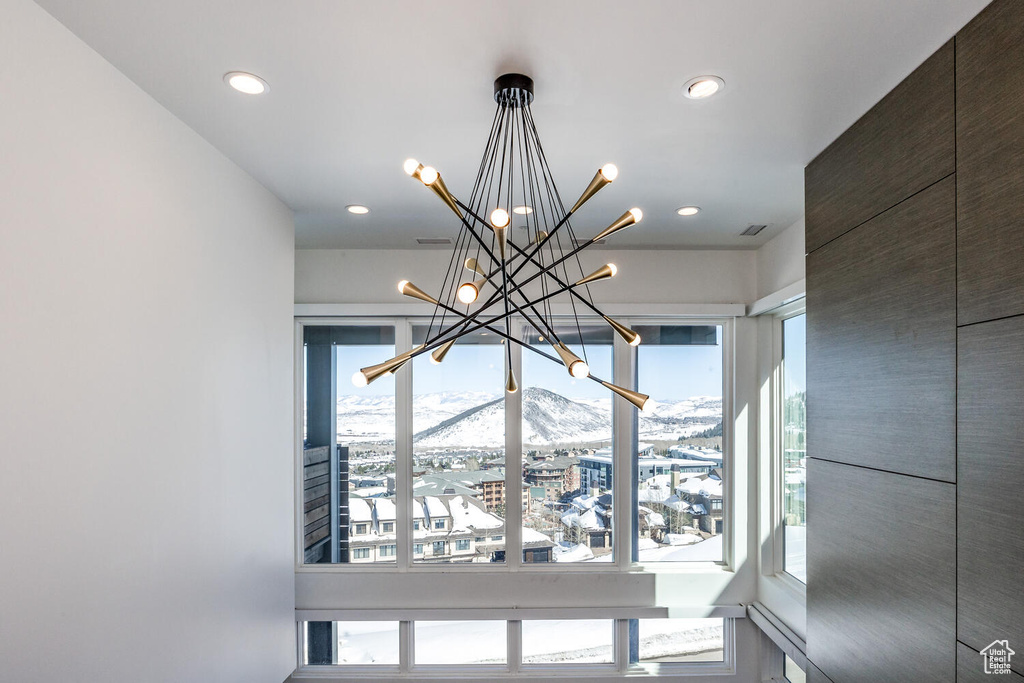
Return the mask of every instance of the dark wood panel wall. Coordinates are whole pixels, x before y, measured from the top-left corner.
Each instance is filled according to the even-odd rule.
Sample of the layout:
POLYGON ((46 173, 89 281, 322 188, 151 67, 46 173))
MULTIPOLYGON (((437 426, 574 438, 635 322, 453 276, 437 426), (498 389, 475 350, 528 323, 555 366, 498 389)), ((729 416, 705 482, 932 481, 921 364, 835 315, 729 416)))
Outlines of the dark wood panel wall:
MULTIPOLYGON (((808 544, 807 643, 809 660, 832 682, 985 680, 983 650, 995 640, 1024 651, 1024 360, 1024 1, 996 0, 808 165, 805 176, 808 336, 808 544)), ((1023 653, 1012 659, 1014 672, 1024 674, 1023 653)))

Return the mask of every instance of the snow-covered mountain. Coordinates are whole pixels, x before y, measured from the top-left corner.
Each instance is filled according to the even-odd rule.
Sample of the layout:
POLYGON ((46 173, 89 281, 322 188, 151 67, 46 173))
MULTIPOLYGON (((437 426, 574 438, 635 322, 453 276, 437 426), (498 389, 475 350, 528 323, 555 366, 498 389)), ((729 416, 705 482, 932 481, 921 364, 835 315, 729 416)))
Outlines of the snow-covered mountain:
MULTIPOLYGON (((504 405, 502 396, 480 392, 417 394, 414 403, 414 441, 417 446, 430 448, 463 447, 494 448, 504 446, 504 405)), ((533 445, 587 443, 610 439, 612 397, 573 400, 541 388, 529 387, 523 390, 523 443, 533 445)), ((647 411, 641 413, 639 422, 640 440, 672 440, 711 428, 721 420, 721 398, 701 396, 675 402, 649 402, 647 411)), ((339 398, 338 434, 343 443, 394 440, 394 397, 349 395, 339 398)))

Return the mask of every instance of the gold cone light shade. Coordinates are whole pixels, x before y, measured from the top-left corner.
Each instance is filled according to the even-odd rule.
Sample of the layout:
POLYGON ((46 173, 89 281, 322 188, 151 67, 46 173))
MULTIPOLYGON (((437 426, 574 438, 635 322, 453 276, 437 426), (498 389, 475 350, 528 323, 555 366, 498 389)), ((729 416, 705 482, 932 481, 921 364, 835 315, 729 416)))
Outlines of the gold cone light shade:
POLYGON ((642 211, 637 208, 632 208, 621 216, 614 222, 594 238, 595 241, 605 238, 618 231, 628 227, 638 222, 642 219, 642 211))
POLYGON ((446 186, 440 174, 437 174, 436 179, 427 185, 432 190, 447 204, 460 219, 464 218, 453 196, 446 186))
POLYGON ((562 343, 552 344, 552 347, 560 357, 569 372, 571 376, 579 378, 589 376, 589 366, 562 343))
POLYGON ((576 282, 576 286, 610 278, 615 276, 617 272, 617 267, 613 264, 607 264, 576 282))
POLYGON ((387 374, 392 373, 396 371, 409 361, 413 354, 423 347, 421 344, 420 346, 408 351, 380 364, 370 366, 363 368, 355 373, 352 378, 353 384, 357 386, 364 386, 387 374))
POLYGON ((502 227, 494 227, 492 228, 497 239, 500 258, 504 261, 506 257, 508 226, 504 226, 502 227))
POLYGON ((569 213, 574 213, 587 201, 606 185, 612 182, 617 175, 617 168, 612 164, 607 164, 599 169, 588 186, 581 195, 569 213))
POLYGON ((398 283, 399 292, 404 295, 437 305, 438 301, 433 297, 406 280, 403 280, 398 283))
POLYGON ((509 368, 507 375, 507 379, 505 388, 508 393, 516 393, 518 390, 518 385, 513 371, 509 368))
POLYGON ((601 381, 602 385, 625 399, 637 407, 638 409, 643 410, 646 403, 649 399, 649 396, 635 391, 629 390, 606 381, 601 381))
POLYGON ((641 342, 641 336, 636 332, 615 320, 607 316, 601 316, 606 320, 619 336, 632 346, 638 346, 641 342))
POLYGON ((431 363, 437 365, 441 364, 447 354, 457 339, 453 339, 447 342, 446 342, 432 352, 430 358, 431 363))
POLYGON ((465 268, 471 270, 475 272, 483 277, 487 277, 487 274, 479 264, 476 258, 471 257, 466 259, 465 264, 465 268))

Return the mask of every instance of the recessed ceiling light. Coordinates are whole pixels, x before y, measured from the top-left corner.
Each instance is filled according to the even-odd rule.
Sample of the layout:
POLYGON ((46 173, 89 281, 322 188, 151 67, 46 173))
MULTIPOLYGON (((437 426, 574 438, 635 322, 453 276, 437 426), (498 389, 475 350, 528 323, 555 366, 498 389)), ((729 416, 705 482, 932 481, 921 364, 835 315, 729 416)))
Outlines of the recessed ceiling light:
POLYGON ((683 87, 684 94, 687 98, 694 99, 701 99, 709 97, 720 91, 725 85, 724 81, 720 77, 711 75, 705 75, 694 78, 686 82, 683 87))
POLYGON ((365 206, 359 205, 348 205, 346 207, 347 211, 353 214, 362 215, 369 213, 369 208, 365 206))
POLYGON ((683 216, 692 216, 698 214, 701 208, 694 206, 685 206, 680 208, 676 211, 678 215, 683 216))
POLYGON ((517 206, 513 208, 513 213, 520 215, 527 215, 532 213, 533 211, 532 207, 523 205, 525 206, 517 206))
POLYGON ((237 71, 234 71, 224 74, 224 81, 234 89, 245 94, 256 95, 269 91, 269 84, 261 78, 253 74, 237 71))

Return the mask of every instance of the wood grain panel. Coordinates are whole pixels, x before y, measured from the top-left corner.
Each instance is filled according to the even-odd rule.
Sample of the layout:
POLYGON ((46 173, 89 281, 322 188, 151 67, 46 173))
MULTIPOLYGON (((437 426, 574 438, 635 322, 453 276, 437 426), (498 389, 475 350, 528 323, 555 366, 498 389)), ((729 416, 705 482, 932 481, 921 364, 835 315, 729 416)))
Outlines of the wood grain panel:
POLYGON ((955 260, 954 177, 946 179, 807 256, 807 403, 809 452, 820 458, 948 481, 955 478, 955 260))
POLYGON ((958 541, 958 638, 978 651, 997 639, 1006 639, 1022 653, 1013 663, 1013 669, 1024 673, 1024 516, 1024 332, 1024 316, 969 326, 959 329, 958 370, 958 511, 960 522, 958 541))
POLYGON ((1024 683, 1024 677, 1013 673, 994 677, 984 672, 984 661, 980 654, 962 643, 957 643, 957 683, 990 683, 994 680, 999 680, 1005 683, 1024 683))
POLYGON ((1024 1, 1002 0, 991 4, 956 36, 958 213, 959 323, 964 324, 1024 313, 1024 130, 1024 21, 1024 1))
POLYGON ((931 681, 953 681, 955 674, 955 485, 823 461, 811 458, 808 465, 807 502, 808 522, 807 655, 836 683, 931 681))
POLYGON ((949 41, 838 138, 807 166, 805 173, 806 248, 810 252, 953 172, 955 167, 954 64, 953 44, 949 41))

